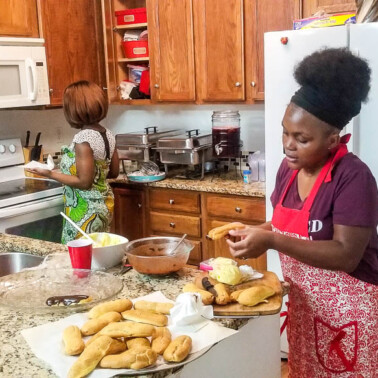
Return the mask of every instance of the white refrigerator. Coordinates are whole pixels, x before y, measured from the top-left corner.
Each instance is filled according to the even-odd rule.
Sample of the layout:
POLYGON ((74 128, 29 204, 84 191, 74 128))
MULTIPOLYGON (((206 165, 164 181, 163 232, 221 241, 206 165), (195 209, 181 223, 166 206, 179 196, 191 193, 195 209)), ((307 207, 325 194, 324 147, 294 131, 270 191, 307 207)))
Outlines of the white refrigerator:
MULTIPOLYGON (((264 41, 265 61, 265 142, 266 164, 266 219, 271 221, 272 211, 270 196, 274 188, 277 171, 281 162, 284 157, 281 139, 282 133, 282 120, 285 110, 298 86, 293 77, 294 66, 306 56, 323 47, 346 47, 367 60, 372 70, 371 87, 368 103, 362 105, 361 113, 350 122, 344 130, 351 133, 352 137, 348 145, 348 149, 360 157, 370 168, 377 180, 378 177, 378 155, 377 151, 378 129, 378 23, 366 23, 334 27, 300 30, 294 30, 266 33, 264 41)), ((268 270, 275 271, 282 280, 282 273, 277 251, 269 250, 268 255, 268 270)), ((286 333, 281 336, 281 351, 287 352, 286 333)))

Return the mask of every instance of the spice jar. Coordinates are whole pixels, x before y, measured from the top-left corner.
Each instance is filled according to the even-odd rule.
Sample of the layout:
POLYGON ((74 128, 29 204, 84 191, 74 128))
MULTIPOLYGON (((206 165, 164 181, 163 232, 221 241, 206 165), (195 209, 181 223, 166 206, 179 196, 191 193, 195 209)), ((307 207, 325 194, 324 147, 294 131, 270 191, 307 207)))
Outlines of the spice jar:
POLYGON ((240 139, 240 116, 239 111, 214 111, 212 117, 212 131, 213 153, 216 157, 239 157, 239 153, 241 144, 240 139))

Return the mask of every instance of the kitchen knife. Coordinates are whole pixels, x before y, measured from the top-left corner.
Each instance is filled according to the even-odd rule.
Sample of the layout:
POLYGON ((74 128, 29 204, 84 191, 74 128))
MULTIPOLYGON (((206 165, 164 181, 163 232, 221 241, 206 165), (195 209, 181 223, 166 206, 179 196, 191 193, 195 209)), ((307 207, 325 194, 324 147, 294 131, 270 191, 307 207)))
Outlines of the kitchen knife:
POLYGON ((30 159, 33 160, 38 161, 40 157, 41 150, 41 146, 39 146, 39 142, 41 134, 39 131, 36 137, 34 146, 32 148, 30 155, 30 159))
POLYGON ((202 286, 208 291, 216 297, 218 295, 215 289, 214 288, 214 284, 213 286, 207 277, 203 277, 205 278, 202 278, 202 286))
POLYGON ((25 146, 23 147, 27 148, 29 147, 30 133, 29 129, 26 134, 26 139, 25 146))

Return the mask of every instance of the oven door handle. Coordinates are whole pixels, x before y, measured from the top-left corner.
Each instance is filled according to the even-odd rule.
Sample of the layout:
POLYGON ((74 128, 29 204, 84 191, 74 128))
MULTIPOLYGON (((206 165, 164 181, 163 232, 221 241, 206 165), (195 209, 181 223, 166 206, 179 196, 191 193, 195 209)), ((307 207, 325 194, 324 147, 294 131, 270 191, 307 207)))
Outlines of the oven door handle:
POLYGON ((12 206, 7 208, 0 209, 0 219, 10 218, 24 214, 30 213, 36 211, 45 209, 61 205, 63 206, 63 199, 61 195, 59 197, 47 199, 40 199, 42 200, 12 206))

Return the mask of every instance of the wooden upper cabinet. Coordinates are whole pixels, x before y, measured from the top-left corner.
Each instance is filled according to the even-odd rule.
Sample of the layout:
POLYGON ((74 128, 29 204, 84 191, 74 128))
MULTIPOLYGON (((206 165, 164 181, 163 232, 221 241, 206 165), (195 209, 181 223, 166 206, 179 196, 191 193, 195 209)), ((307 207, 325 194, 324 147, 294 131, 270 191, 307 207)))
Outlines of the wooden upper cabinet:
POLYGON ((46 43, 46 49, 49 83, 51 95, 51 105, 61 105, 63 92, 67 85, 78 80, 85 80, 92 81, 103 87, 105 82, 101 5, 101 1, 85 0, 67 0, 63 1, 49 0, 41 0, 42 30, 46 43))
POLYGON ((3 36, 38 38, 39 36, 37 5, 37 0, 0 0, 0 35, 3 36))
POLYGON ((151 93, 152 99, 158 101, 195 101, 195 80, 193 22, 192 0, 151 0, 147 2, 147 11, 149 38, 151 93))
POLYGON ((330 14, 348 12, 356 12, 356 2, 349 0, 302 0, 303 18, 311 17, 312 16, 319 11, 323 11, 326 13, 330 14))
POLYGON ((264 100, 264 33, 273 31, 288 30, 293 29, 293 20, 300 17, 300 0, 245 0, 244 9, 245 19, 245 40, 246 62, 246 90, 248 103, 257 100, 264 100))
POLYGON ((195 36, 196 68, 196 83, 198 94, 198 100, 206 102, 224 102, 243 101, 245 98, 244 77, 243 4, 243 0, 193 0, 194 10, 195 36))

